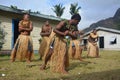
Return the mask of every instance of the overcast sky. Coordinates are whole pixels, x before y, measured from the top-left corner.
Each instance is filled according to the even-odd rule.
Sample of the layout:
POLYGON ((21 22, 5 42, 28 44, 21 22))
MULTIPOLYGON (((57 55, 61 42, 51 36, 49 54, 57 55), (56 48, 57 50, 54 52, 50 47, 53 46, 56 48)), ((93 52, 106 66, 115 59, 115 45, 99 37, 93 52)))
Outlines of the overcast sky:
POLYGON ((89 25, 98 21, 102 19, 104 19, 114 16, 115 13, 118 8, 120 8, 120 0, 0 0, 0 5, 11 6, 9 5, 14 5, 18 7, 20 9, 31 9, 33 11, 40 11, 40 13, 50 15, 54 15, 55 17, 55 13, 52 11, 51 7, 52 9, 53 5, 61 3, 64 7, 65 5, 65 10, 63 15, 62 18, 70 19, 71 16, 69 12, 70 4, 73 3, 78 3, 81 8, 79 12, 82 18, 81 22, 79 24, 79 29, 83 29, 84 28, 89 27, 89 25))

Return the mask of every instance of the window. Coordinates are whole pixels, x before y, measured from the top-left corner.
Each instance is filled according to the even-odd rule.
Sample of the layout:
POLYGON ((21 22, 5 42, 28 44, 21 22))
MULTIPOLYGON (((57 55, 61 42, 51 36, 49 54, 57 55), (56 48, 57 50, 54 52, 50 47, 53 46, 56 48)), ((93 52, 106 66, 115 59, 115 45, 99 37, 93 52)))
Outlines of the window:
POLYGON ((111 37, 110 40, 110 44, 117 44, 117 37, 111 37))

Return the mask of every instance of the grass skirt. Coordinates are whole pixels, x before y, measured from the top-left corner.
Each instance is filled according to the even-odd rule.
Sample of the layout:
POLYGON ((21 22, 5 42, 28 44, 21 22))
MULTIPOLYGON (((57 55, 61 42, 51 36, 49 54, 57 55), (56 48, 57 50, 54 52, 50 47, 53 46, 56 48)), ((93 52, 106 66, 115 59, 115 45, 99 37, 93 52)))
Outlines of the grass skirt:
POLYGON ((80 59, 81 58, 82 50, 80 46, 80 41, 78 40, 72 40, 70 41, 69 52, 68 50, 70 58, 75 59, 80 59), (75 55, 72 55, 72 43, 74 43, 75 51, 75 55))
POLYGON ((66 69, 69 65, 69 59, 67 51, 67 47, 66 42, 63 37, 61 37, 57 35, 56 34, 54 45, 53 53, 51 57, 50 65, 50 69, 54 72, 62 72, 63 70, 67 70, 66 69))
POLYGON ((48 54, 50 47, 51 43, 54 41, 55 33, 52 31, 50 35, 48 40, 47 41, 46 50, 44 56, 44 60, 48 54))
POLYGON ((49 38, 50 37, 43 37, 41 42, 40 45, 39 49, 39 53, 41 57, 42 58, 43 58, 45 53, 47 49, 49 38))
POLYGON ((19 37, 17 39, 13 49, 11 53, 11 59, 14 59, 14 56, 18 59, 21 60, 28 59, 28 58, 33 56, 33 45, 32 38, 30 36, 26 35, 19 35, 19 37), (29 56, 29 51, 31 54, 31 56, 29 56), (15 56, 15 55, 16 55, 17 56, 15 56))
POLYGON ((98 43, 90 43, 88 40, 88 56, 91 57, 97 57, 98 52, 99 54, 99 50, 97 44, 98 43))

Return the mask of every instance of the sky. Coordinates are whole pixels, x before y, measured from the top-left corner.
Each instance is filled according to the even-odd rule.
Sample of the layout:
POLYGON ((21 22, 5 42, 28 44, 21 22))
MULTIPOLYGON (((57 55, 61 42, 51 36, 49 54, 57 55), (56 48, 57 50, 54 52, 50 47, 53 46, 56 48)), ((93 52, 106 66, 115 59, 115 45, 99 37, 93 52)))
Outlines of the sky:
POLYGON ((83 29, 90 26, 93 23, 95 23, 99 21, 100 20, 105 19, 111 17, 113 17, 118 8, 120 8, 120 0, 0 0, 0 5, 8 6, 12 5, 16 6, 20 9, 24 9, 26 10, 31 9, 33 11, 40 11, 41 14, 52 15, 56 16, 54 12, 53 12, 51 8, 53 8, 53 6, 60 3, 61 4, 65 7, 65 9, 63 15, 60 17, 63 18, 70 19, 71 18, 71 14, 69 12, 71 2, 72 3, 78 3, 78 5, 82 8, 79 11, 80 14, 82 18, 79 24, 79 29, 83 29))

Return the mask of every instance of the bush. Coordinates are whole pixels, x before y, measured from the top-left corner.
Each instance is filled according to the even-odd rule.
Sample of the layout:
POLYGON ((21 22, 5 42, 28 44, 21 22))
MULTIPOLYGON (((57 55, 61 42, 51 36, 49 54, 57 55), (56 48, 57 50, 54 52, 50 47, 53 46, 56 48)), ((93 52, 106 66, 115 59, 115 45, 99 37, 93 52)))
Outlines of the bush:
POLYGON ((2 27, 0 27, 0 51, 2 47, 5 42, 5 37, 6 33, 2 27))
POLYGON ((39 40, 38 38, 39 44, 40 44, 42 40, 42 38, 40 38, 39 40))

